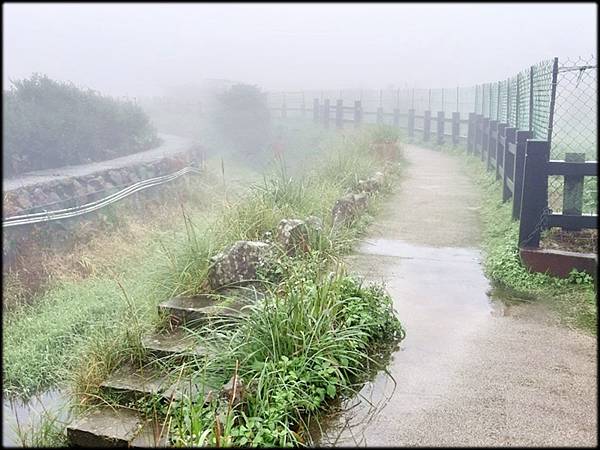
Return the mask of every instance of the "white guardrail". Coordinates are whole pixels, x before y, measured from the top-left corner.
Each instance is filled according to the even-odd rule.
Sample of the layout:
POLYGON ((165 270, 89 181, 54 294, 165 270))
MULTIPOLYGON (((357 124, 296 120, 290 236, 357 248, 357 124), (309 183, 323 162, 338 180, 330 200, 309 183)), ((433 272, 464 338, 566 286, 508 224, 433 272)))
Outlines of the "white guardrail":
POLYGON ((14 216, 3 219, 1 227, 5 228, 51 221, 65 219, 89 213, 114 203, 136 192, 158 185, 172 181, 188 173, 201 173, 202 171, 195 167, 186 167, 171 174, 157 177, 141 181, 106 197, 87 204, 75 207, 52 211, 45 211, 36 213, 14 216))

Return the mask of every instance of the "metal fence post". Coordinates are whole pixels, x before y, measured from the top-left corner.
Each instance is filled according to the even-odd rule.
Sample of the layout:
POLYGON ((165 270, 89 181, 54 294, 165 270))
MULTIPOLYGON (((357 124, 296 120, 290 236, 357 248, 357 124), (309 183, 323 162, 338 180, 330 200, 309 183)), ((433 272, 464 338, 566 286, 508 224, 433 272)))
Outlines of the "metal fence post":
POLYGON ((457 146, 459 145, 460 133, 460 112, 457 111, 452 113, 452 142, 453 146, 457 146))
POLYGON ((320 109, 319 100, 318 98, 314 98, 313 101, 313 122, 315 123, 319 123, 319 113, 320 109))
POLYGON ((354 103, 354 123, 356 127, 360 126, 362 121, 362 114, 361 101, 357 99, 354 103))
POLYGON ((415 110, 412 108, 408 110, 408 136, 412 138, 413 137, 414 137, 415 114, 415 110))
POLYGON ((543 225, 543 218, 547 204, 548 186, 547 163, 549 159, 549 145, 548 141, 542 140, 528 140, 526 145, 525 164, 524 170, 519 233, 519 248, 524 247, 531 247, 535 248, 539 247, 540 235, 543 225))
POLYGON ((428 141, 430 140, 430 136, 431 116, 431 111, 427 110, 428 111, 424 111, 424 115, 423 136, 423 140, 427 142, 428 141))
POLYGON ((513 192, 513 204, 512 219, 517 221, 520 217, 522 192, 523 188, 523 178, 525 158, 525 154, 527 139, 531 139, 531 132, 524 130, 517 130, 515 138, 516 145, 515 152, 515 160, 513 174, 513 183, 514 187, 513 192))
POLYGON ((444 130, 445 126, 444 111, 438 111, 437 114, 437 144, 439 145, 443 145, 444 141, 444 130))
POLYGON ((547 140, 551 144, 553 125, 555 104, 558 70, 558 57, 555 57, 553 63, 552 75, 551 96, 550 103, 549 120, 547 140))
POLYGON ((336 102, 336 126, 338 129, 343 127, 343 100, 339 98, 336 102))
MULTIPOLYGON (((534 66, 530 66, 530 75, 529 98, 529 128, 528 128, 530 132, 533 132, 533 121, 534 103, 533 88, 534 82, 533 84, 534 72, 534 66)), ((532 135, 535 137, 535 134, 532 135)))

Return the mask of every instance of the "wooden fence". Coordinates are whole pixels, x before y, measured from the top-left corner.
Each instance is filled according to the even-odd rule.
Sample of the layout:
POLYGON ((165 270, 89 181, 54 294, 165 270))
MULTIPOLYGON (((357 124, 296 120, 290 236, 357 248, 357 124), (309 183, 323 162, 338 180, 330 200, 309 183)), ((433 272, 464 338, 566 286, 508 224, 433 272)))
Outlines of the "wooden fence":
POLYGON ((357 127, 366 122, 381 124, 387 123, 406 130, 410 138, 421 136, 424 143, 434 141, 439 145, 449 143, 455 146, 466 145, 466 152, 480 158, 488 171, 493 171, 497 180, 502 181, 502 198, 503 202, 512 201, 512 218, 520 221, 519 248, 538 248, 542 231, 550 227, 559 227, 569 230, 579 230, 583 228, 598 228, 598 214, 582 214, 583 190, 583 176, 597 176, 597 161, 585 161, 585 153, 567 153, 564 160, 550 160, 550 141, 533 139, 531 130, 522 130, 481 114, 469 113, 468 119, 462 118, 459 112, 454 112, 447 118, 443 110, 432 114, 428 109, 417 115, 414 108, 402 113, 397 107, 390 112, 379 107, 374 111, 364 111, 360 100, 356 100, 352 106, 345 106, 339 98, 333 105, 329 99, 314 98, 312 107, 289 108, 284 103, 281 108, 270 108, 281 111, 281 117, 287 117, 288 111, 298 111, 304 118, 310 111, 314 122, 329 128, 332 123, 338 128, 343 128, 347 123, 357 127), (560 214, 548 209, 548 176, 564 176, 563 197, 563 210, 560 214), (460 133, 466 125, 466 134, 460 133))

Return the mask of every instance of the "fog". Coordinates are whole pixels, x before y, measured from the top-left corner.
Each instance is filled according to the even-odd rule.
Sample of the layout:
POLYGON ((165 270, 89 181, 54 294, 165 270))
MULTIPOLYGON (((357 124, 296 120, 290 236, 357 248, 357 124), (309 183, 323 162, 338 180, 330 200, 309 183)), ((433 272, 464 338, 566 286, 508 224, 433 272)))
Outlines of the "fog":
POLYGON ((5 88, 9 80, 28 77, 32 72, 44 73, 52 78, 70 81, 114 95, 144 96, 163 95, 166 89, 208 78, 225 79, 255 84, 268 90, 367 87, 446 87, 479 83, 507 77, 537 61, 555 56, 595 56, 596 4, 560 4, 72 4, 4 4, 4 66, 3 81, 5 88))

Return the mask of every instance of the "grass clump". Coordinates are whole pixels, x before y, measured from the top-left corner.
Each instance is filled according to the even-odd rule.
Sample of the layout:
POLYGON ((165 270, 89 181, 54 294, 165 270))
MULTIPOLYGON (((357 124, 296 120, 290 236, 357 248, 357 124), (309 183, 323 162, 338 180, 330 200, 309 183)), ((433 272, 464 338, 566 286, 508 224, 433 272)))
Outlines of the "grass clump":
POLYGON ((327 271, 328 260, 317 250, 299 260, 283 262, 285 275, 264 300, 250 307, 252 311, 234 327, 219 326, 203 331, 200 342, 215 353, 207 361, 193 363, 189 369, 224 384, 232 375, 240 382, 241 394, 236 402, 216 398, 205 405, 202 398, 185 398, 173 408, 170 415, 172 440, 175 446, 218 445, 229 446, 290 446, 306 444, 310 437, 307 432, 308 424, 322 414, 337 396, 350 395, 378 364, 373 355, 389 349, 404 336, 404 331, 394 313, 390 297, 378 286, 363 286, 359 281, 340 272, 332 273, 327 271))

